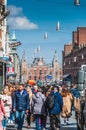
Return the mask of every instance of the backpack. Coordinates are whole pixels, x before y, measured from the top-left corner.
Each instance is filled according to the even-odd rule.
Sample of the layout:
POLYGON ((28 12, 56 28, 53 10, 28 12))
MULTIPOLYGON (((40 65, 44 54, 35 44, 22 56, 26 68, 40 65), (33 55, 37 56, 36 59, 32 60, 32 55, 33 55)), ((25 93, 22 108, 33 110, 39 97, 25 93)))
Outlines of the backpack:
POLYGON ((55 101, 55 96, 51 94, 46 98, 45 104, 46 108, 50 110, 51 109, 53 109, 55 101))

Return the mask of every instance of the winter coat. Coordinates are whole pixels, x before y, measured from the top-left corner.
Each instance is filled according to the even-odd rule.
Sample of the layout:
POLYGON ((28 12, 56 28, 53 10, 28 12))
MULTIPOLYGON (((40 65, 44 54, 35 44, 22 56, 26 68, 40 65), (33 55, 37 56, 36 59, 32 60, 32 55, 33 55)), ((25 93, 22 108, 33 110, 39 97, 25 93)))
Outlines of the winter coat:
POLYGON ((16 91, 14 91, 11 93, 12 105, 12 111, 13 109, 14 99, 16 91))
POLYGON ((62 112, 63 100, 61 94, 59 92, 53 93, 55 92, 51 93, 55 96, 55 102, 54 106, 52 110, 50 110, 50 114, 56 114, 56 115, 60 114, 61 110, 62 112))
POLYGON ((29 96, 26 90, 23 90, 22 96, 19 90, 17 90, 14 97, 14 103, 13 108, 16 110, 23 110, 23 111, 31 109, 30 108, 30 103, 29 105, 30 101, 29 96))
POLYGON ((42 92, 38 92, 34 94, 32 100, 32 113, 34 114, 38 114, 42 115, 45 114, 45 108, 44 101, 45 103, 45 98, 44 94, 40 93, 42 92))
POLYGON ((62 114, 61 112, 62 117, 70 117, 71 115, 72 102, 73 98, 71 93, 70 93, 65 97, 63 97, 63 103, 62 114))
POLYGON ((6 115, 6 113, 3 102, 0 98, 0 122, 1 122, 3 118, 3 114, 6 115))

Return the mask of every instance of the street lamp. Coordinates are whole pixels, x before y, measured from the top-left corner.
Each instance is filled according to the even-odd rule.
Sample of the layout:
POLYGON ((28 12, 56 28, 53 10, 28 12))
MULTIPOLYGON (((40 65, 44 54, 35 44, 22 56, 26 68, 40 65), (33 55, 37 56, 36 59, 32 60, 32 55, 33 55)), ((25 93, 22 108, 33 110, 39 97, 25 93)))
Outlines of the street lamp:
POLYGON ((74 3, 74 5, 79 6, 80 4, 80 0, 75 0, 74 3))

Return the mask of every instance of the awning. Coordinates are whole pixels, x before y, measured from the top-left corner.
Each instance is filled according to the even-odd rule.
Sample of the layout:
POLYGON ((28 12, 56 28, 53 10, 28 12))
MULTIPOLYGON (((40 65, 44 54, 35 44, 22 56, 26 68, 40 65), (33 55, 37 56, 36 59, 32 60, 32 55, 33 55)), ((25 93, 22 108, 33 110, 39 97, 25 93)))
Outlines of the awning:
POLYGON ((7 73, 7 77, 8 76, 16 77, 18 75, 15 73, 7 73))
POLYGON ((71 82, 72 80, 71 74, 65 74, 67 75, 63 75, 62 77, 64 81, 68 81, 71 82))
POLYGON ((65 74, 67 75, 63 75, 62 78, 67 78, 72 76, 69 74, 65 74))

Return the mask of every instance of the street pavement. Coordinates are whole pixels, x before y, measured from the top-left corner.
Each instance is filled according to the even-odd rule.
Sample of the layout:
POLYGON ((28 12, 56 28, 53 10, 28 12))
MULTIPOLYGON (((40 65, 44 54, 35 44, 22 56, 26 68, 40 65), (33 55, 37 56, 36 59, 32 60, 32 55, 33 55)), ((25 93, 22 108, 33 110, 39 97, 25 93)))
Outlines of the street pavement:
MULTIPOLYGON (((62 117, 61 119, 61 129, 59 130, 77 130, 76 121, 75 116, 75 112, 73 110, 71 118, 69 120, 69 124, 68 125, 64 125, 64 121, 62 117)), ((26 120, 25 120, 23 128, 23 130, 32 130, 36 130, 35 125, 35 123, 33 122, 31 123, 31 127, 32 128, 28 129, 27 126, 26 120)), ((9 127, 5 130, 16 130, 13 125, 10 125, 9 123, 9 127)), ((49 126, 50 126, 49 122, 49 118, 48 116, 47 122, 47 126, 46 130, 49 130, 49 126)))

